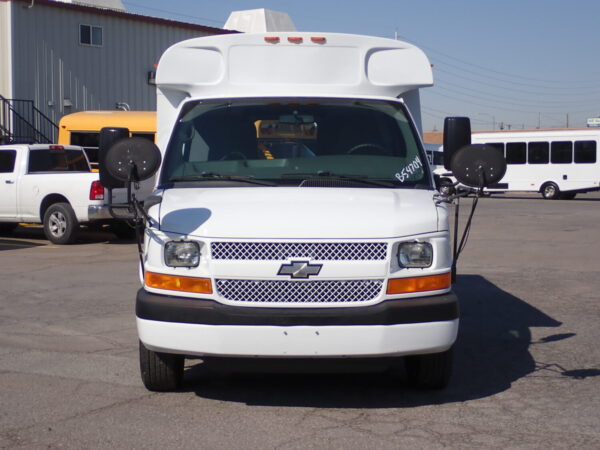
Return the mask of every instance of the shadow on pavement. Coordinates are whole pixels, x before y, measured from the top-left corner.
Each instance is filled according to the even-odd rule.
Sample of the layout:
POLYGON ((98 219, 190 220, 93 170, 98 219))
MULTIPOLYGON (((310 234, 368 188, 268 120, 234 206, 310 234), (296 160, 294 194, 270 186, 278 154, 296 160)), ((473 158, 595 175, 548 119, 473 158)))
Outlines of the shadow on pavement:
MULTIPOLYGON (((46 238, 42 225, 33 225, 21 225, 11 232, 5 233, 0 233, 0 250, 8 250, 20 248, 26 248, 37 247, 47 245, 53 245, 46 238), (41 241, 39 242, 33 242, 30 240, 41 241)), ((76 242, 69 245, 78 245, 96 243, 114 244, 118 245, 125 244, 131 244, 136 242, 135 235, 120 238, 113 233, 108 226, 99 228, 82 226, 77 238, 76 242)))
POLYGON ((0 251, 6 250, 10 250, 23 249, 44 246, 44 243, 37 243, 29 241, 18 239, 4 239, 0 236, 0 251))
MULTIPOLYGON (((530 327, 560 327, 561 323, 477 275, 461 275, 455 288, 461 304, 461 324, 455 354, 454 374, 448 387, 441 391, 420 391, 407 387, 402 365, 383 373, 384 367, 374 367, 375 361, 369 360, 362 368, 369 367, 375 370, 370 373, 356 372, 349 361, 271 361, 252 359, 239 361, 209 360, 195 364, 187 369, 184 376, 184 390, 194 392, 200 397, 255 405, 345 408, 373 408, 402 407, 463 401, 490 396, 508 389, 512 383, 536 370, 536 364, 528 350, 531 340, 530 327), (308 373, 280 373, 282 368, 291 368, 292 372, 300 370, 308 373)), ((581 369, 573 371, 561 371, 563 375, 578 378, 597 375, 597 369, 581 369)), ((550 345, 556 341, 573 337, 573 332, 554 335, 539 343, 550 345)))

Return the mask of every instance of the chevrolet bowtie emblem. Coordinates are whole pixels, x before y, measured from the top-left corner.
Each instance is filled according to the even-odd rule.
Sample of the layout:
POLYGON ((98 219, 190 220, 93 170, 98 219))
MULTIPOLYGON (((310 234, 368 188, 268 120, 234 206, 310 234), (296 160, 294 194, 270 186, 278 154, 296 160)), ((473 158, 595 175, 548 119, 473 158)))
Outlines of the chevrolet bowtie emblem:
POLYGON ((292 278, 307 278, 312 275, 318 275, 321 269, 322 265, 318 264, 311 264, 307 261, 293 261, 289 264, 282 264, 279 270, 278 275, 288 275, 292 278))

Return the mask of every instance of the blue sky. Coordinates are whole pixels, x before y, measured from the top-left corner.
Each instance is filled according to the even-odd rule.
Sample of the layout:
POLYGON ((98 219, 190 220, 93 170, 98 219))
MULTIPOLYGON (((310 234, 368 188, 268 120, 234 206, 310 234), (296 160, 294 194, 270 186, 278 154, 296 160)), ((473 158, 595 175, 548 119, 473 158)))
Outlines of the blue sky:
POLYGON ((396 32, 400 39, 416 44, 424 50, 434 66, 434 87, 422 90, 423 123, 425 131, 443 128, 443 117, 450 115, 466 115, 472 118, 473 129, 511 128, 516 129, 524 128, 582 127, 588 117, 600 117, 600 0, 412 0, 347 0, 343 1, 309 0, 250 1, 246 0, 122 0, 127 9, 131 12, 218 27, 222 27, 231 11, 247 9, 264 8, 288 12, 299 31, 323 31, 362 34, 394 38, 396 32))

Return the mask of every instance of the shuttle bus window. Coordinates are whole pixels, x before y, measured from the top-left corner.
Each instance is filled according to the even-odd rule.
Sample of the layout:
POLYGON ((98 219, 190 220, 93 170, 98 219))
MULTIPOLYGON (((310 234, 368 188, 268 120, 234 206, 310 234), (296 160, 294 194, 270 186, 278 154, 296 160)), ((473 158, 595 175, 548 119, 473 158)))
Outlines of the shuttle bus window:
POLYGON ((568 141, 564 141, 560 142, 551 142, 551 162, 554 164, 569 164, 573 162, 572 142, 568 141))
POLYGON ((596 154, 596 141, 575 141, 575 150, 574 155, 575 163, 583 163, 592 164, 597 162, 596 154))
POLYGON ((505 156, 504 149, 504 143, 488 143, 484 144, 495 148, 503 155, 501 156, 505 156))
POLYGON ((547 164, 549 161, 549 142, 530 142, 528 145, 528 164, 547 164))
POLYGON ((506 143, 506 160, 507 164, 526 164, 526 143, 522 142, 518 142, 516 143, 506 143))

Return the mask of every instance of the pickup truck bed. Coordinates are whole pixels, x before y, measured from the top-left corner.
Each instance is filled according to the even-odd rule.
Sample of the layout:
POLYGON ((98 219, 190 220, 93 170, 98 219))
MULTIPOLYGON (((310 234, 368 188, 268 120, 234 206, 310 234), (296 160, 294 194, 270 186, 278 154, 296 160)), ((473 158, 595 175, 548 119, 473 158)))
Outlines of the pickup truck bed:
MULTIPOLYGON (((15 227, 19 222, 42 223, 47 239, 56 244, 67 244, 75 242, 81 223, 106 222, 115 225, 114 230, 119 234, 127 231, 126 223, 114 221, 108 211, 105 189, 100 183, 98 173, 91 170, 90 165, 83 148, 74 146, 14 144, 0 146, 0 231, 8 231, 15 227)), ((115 201, 124 201, 124 189, 112 194, 115 201)))

